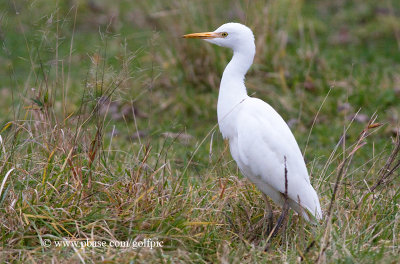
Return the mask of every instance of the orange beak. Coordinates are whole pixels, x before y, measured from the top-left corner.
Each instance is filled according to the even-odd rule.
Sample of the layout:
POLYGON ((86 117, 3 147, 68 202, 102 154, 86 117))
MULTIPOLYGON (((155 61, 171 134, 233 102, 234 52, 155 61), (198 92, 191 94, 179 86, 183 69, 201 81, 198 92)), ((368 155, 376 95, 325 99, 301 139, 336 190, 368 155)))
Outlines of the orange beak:
POLYGON ((207 39, 220 38, 221 37, 220 33, 210 32, 204 32, 200 33, 196 33, 188 34, 181 36, 184 38, 192 38, 203 39, 207 39))

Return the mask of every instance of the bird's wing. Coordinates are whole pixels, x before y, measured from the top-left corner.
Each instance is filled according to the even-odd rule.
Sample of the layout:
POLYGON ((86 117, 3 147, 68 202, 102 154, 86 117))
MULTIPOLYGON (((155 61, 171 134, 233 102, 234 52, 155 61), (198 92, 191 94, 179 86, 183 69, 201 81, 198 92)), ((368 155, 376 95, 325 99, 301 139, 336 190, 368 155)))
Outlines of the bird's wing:
MULTIPOLYGON (((243 152, 241 157, 249 163, 249 157, 253 162, 255 159, 262 164, 268 163, 274 166, 279 163, 284 167, 284 157, 286 157, 287 163, 287 169, 292 169, 304 180, 309 183, 309 176, 304 161, 303 157, 296 140, 289 127, 279 114, 268 104, 261 100, 256 98, 249 98, 243 105, 237 120, 237 130, 239 142, 239 147, 243 152), (265 158, 271 159, 270 163, 265 158), (273 164, 273 158, 277 162, 273 164)), ((284 168, 281 172, 283 174, 284 168)))
POLYGON ((237 154, 236 156, 238 164, 244 166, 244 170, 254 178, 255 177, 262 181, 281 193, 285 193, 285 165, 287 170, 288 189, 288 194, 289 198, 296 202, 300 201, 300 204, 305 204, 310 211, 320 210, 318 197, 310 182, 309 177, 302 154, 294 137, 288 126, 278 113, 270 106, 261 100, 254 98, 249 98, 243 105, 237 120, 237 154))

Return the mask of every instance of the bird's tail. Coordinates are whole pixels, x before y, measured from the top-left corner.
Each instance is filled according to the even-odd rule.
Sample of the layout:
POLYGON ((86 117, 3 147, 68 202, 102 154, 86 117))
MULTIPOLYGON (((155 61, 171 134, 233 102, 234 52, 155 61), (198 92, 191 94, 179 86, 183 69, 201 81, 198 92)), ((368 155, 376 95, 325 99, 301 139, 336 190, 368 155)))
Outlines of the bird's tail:
POLYGON ((322 211, 320 205, 319 200, 314 200, 314 202, 313 206, 303 204, 295 201, 290 198, 288 198, 288 202, 290 207, 294 210, 300 215, 307 221, 313 224, 319 223, 317 222, 322 219, 322 211))

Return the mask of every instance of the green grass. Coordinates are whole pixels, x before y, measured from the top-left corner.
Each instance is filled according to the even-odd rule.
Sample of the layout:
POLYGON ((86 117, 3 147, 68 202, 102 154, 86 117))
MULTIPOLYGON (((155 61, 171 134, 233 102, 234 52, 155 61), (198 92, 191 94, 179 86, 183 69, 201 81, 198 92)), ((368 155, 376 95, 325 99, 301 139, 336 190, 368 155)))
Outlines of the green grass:
MULTIPOLYGON (((400 253, 399 202, 399 145, 398 132, 400 120, 400 1, 365 1, 210 1, 32 1, 10 0, 0 2, 0 185, 0 224, 1 260, 9 262, 95 262, 234 263, 297 262, 301 259, 308 263, 395 263, 400 253), (249 93, 268 102, 288 121, 305 156, 312 183, 319 195, 325 218, 318 226, 310 226, 291 211, 283 229, 271 240, 268 252, 263 251, 267 238, 265 205, 260 192, 240 174, 217 128, 216 108, 220 76, 231 55, 231 51, 199 41, 185 40, 179 37, 186 33, 213 30, 229 20, 244 23, 253 29, 256 37, 257 52, 255 62, 245 80, 249 93), (42 246, 40 242, 68 239, 107 241, 143 240, 144 238, 163 241, 163 249, 83 248, 42 246)), ((274 207, 275 221, 281 209, 274 207)))

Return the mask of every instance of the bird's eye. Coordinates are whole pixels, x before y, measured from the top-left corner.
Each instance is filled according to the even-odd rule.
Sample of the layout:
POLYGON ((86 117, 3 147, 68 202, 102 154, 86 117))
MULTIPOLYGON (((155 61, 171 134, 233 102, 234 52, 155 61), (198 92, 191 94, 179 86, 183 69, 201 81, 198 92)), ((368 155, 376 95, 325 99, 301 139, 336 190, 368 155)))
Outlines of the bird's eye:
POLYGON ((221 34, 223 38, 224 36, 224 38, 228 36, 228 33, 227 32, 222 32, 221 34))

